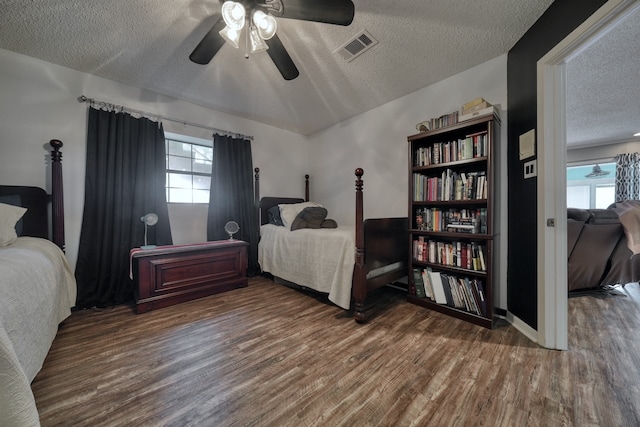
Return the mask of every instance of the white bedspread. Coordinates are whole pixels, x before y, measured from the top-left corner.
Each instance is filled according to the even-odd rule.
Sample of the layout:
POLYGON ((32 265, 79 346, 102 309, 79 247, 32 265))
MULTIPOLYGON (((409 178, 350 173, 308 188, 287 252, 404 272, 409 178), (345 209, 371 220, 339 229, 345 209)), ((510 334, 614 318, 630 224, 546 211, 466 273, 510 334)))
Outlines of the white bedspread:
POLYGON ((9 425, 32 425, 33 418, 38 419, 30 387, 31 382, 41 368, 44 360, 56 335, 59 323, 69 316, 75 303, 77 289, 74 276, 63 252, 54 244, 48 240, 29 237, 21 237, 9 246, 0 248, 0 378, 0 418, 8 420, 9 425))
POLYGON ((335 229, 302 229, 291 231, 284 227, 267 224, 261 227, 261 239, 258 246, 258 261, 263 271, 291 282, 328 294, 329 300, 344 309, 349 309, 351 301, 351 293, 352 281, 355 259, 355 227, 341 226, 335 229))

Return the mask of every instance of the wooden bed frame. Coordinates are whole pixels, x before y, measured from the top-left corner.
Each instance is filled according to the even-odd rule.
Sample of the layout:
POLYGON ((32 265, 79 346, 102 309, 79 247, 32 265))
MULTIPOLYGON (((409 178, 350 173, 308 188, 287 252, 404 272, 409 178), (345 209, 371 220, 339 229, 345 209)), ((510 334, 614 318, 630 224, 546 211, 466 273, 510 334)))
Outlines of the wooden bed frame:
POLYGON ((65 250, 64 224, 63 186, 61 161, 62 157, 60 150, 63 145, 61 141, 55 139, 50 141, 52 148, 51 154, 52 170, 52 194, 48 194, 41 187, 6 185, 0 186, 0 196, 19 195, 23 207, 28 208, 23 218, 22 236, 38 237, 50 240, 63 250, 65 250), (51 222, 52 236, 49 235, 48 206, 51 202, 51 222))
MULTIPOLYGON (((363 220, 363 169, 359 168, 355 170, 356 203, 355 216, 355 261, 352 288, 352 296, 355 322, 364 323, 367 319, 365 312, 365 301, 369 293, 380 287, 394 282, 408 275, 408 218, 380 218, 363 220), (397 262, 401 263, 399 267, 367 280, 367 274, 374 269, 397 262)), ((298 198, 276 197, 266 197, 260 198, 259 185, 259 168, 255 168, 255 199, 258 212, 259 226, 268 223, 268 209, 279 204, 297 203, 309 201, 309 175, 305 175, 305 199, 298 198)))

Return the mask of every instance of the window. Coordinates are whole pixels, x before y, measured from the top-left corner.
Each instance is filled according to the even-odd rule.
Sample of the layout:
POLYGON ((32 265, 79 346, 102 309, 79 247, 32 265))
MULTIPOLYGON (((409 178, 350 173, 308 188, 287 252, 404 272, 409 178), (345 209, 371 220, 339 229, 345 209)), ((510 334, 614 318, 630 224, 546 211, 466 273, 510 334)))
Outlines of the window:
POLYGON ((165 133, 166 155, 166 194, 168 203, 209 203, 209 198, 213 152, 213 143, 204 139, 169 133, 165 133))
POLYGON ((567 167, 567 207, 587 209, 598 208, 605 209, 611 204, 615 202, 615 163, 604 163, 597 165, 604 174, 602 176, 588 177, 586 176, 592 173, 596 164, 567 167))

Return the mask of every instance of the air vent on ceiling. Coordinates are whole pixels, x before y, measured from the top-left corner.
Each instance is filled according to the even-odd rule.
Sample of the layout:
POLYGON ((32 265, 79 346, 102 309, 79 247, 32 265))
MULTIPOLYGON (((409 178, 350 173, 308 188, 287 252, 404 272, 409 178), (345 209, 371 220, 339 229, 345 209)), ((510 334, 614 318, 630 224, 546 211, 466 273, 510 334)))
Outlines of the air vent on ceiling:
POLYGON ((344 59, 349 62, 374 46, 378 43, 365 29, 361 33, 351 39, 339 48, 336 52, 344 59))

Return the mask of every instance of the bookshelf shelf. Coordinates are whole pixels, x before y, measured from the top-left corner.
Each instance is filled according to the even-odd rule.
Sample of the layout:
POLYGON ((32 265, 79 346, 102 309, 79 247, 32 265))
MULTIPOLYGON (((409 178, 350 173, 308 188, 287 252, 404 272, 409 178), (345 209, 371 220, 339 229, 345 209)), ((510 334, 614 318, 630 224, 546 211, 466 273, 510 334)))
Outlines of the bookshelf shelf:
POLYGON ((492 159, 493 151, 500 133, 500 120, 493 113, 447 127, 406 137, 409 144, 409 199, 408 206, 410 222, 409 237, 409 302, 427 308, 488 328, 494 328, 492 280, 494 265, 493 253, 494 225, 494 177, 492 159))
POLYGON ((415 166, 414 169, 416 171, 423 171, 434 170, 434 169, 438 170, 443 169, 452 168, 463 165, 469 165, 477 163, 483 163, 487 161, 487 157, 482 157, 478 158, 468 159, 462 160, 452 161, 445 163, 433 164, 422 166, 415 166))

